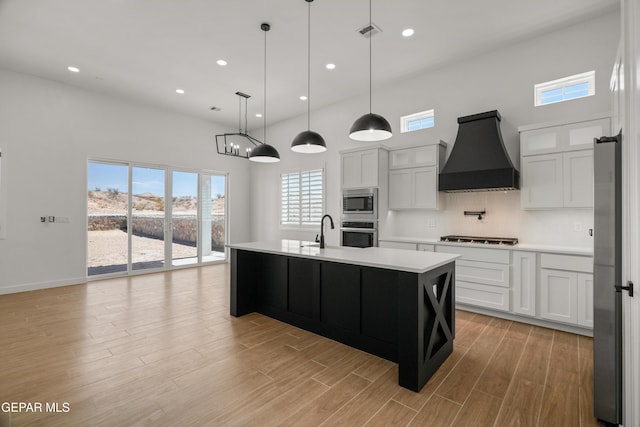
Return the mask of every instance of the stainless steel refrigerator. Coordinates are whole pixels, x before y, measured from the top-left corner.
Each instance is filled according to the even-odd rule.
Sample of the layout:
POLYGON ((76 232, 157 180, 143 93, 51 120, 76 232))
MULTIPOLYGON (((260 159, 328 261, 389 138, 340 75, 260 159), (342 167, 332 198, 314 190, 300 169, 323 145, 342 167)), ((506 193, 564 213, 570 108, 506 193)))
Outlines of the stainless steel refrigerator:
POLYGON ((622 301, 621 240, 622 236, 621 169, 621 148, 622 138, 620 134, 614 137, 604 137, 595 140, 594 150, 594 308, 593 344, 594 348, 594 371, 593 400, 594 416, 601 421, 614 425, 622 423, 622 301))

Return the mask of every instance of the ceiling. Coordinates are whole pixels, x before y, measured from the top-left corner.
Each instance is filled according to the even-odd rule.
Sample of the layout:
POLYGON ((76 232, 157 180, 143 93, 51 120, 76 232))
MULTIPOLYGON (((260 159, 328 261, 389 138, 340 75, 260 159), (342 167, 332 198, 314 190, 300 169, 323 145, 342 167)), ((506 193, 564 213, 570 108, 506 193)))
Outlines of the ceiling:
MULTIPOLYGON (((264 34, 260 27, 261 22, 268 22, 272 28, 267 34, 267 102, 268 124, 305 113, 307 104, 298 98, 307 92, 307 1, 300 0, 0 0, 0 67, 50 79, 94 91, 106 93, 213 121, 237 129, 239 118, 238 90, 251 95, 248 104, 248 129, 260 127, 263 121, 254 114, 263 112, 264 68, 264 34), (69 73, 67 66, 78 66, 80 73, 69 73), (229 65, 222 67, 216 64, 217 59, 225 59, 229 65), (184 95, 176 94, 177 87, 185 90, 184 95), (219 107, 220 111, 210 111, 211 106, 219 107)), ((373 110, 376 110, 375 89, 407 77, 614 10, 619 7, 619 0, 489 0, 477 1, 373 0, 373 22, 383 31, 372 38, 373 60, 373 110), (412 27, 416 33, 410 38, 402 37, 401 30, 412 27)), ((311 2, 311 109, 317 108, 368 92, 368 40, 356 31, 368 23, 368 2, 364 0, 318 0, 311 2), (324 65, 330 62, 337 65, 331 72, 324 65)))

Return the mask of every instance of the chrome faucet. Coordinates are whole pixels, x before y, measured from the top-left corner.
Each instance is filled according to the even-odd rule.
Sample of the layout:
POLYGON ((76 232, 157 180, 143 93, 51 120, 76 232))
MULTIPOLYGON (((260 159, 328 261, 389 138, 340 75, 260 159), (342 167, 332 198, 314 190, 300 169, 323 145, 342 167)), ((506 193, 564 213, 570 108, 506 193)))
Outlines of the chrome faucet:
POLYGON ((331 229, 335 229, 334 224, 332 217, 328 214, 326 214, 322 217, 321 221, 320 240, 320 246, 318 246, 322 249, 325 248, 324 231, 324 222, 325 218, 329 217, 331 229))

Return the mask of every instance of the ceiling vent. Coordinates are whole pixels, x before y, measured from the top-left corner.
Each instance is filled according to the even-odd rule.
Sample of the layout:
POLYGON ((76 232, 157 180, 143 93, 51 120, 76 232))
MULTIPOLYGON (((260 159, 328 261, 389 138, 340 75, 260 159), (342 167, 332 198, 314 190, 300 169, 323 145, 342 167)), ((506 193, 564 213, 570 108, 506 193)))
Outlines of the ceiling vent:
POLYGON ((358 29, 357 32, 365 38, 369 38, 383 31, 376 24, 372 22, 370 26, 370 24, 366 24, 366 25, 358 29))

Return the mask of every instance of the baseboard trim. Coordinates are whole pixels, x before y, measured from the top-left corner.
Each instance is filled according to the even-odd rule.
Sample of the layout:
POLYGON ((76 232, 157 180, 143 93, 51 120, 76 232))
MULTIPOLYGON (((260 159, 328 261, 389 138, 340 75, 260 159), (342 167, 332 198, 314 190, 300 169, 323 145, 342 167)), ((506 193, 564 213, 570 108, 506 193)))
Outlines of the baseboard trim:
POLYGON ((72 278, 61 280, 41 282, 29 283, 0 288, 0 295, 10 294, 24 292, 40 290, 52 288, 68 286, 86 283, 87 282, 86 277, 81 277, 79 278, 72 278))
POLYGON ((488 309, 456 303, 456 309, 477 313, 519 322, 548 328, 572 333, 580 335, 592 337, 594 333, 592 329, 548 321, 540 319, 512 314, 512 313, 496 311, 488 309))

